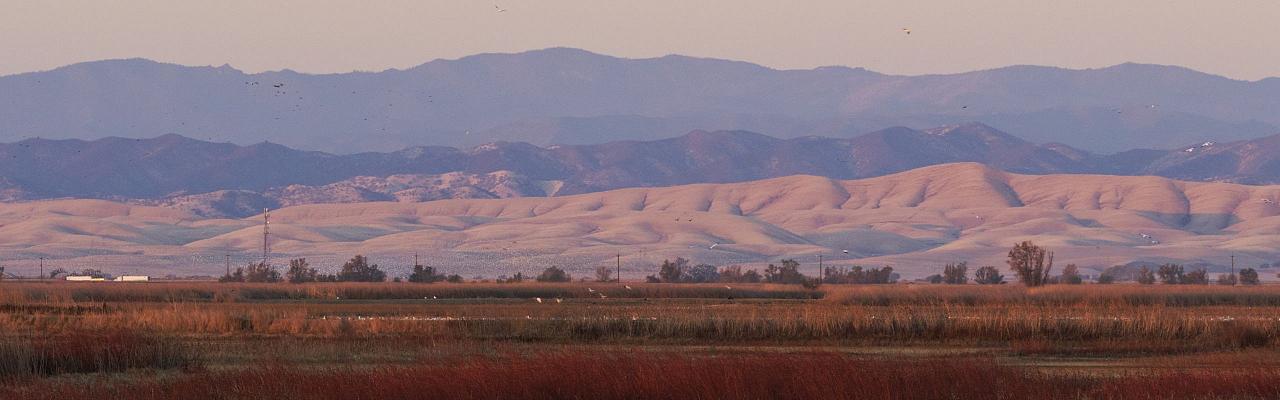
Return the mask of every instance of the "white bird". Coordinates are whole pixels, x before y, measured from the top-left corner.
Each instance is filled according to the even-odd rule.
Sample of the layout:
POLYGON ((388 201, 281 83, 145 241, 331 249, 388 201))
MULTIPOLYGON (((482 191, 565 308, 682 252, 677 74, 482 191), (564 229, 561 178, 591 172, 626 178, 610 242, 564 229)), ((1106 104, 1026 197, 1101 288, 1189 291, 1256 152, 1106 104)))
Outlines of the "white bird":
POLYGON ((588 292, 591 293, 596 293, 596 291, 595 290, 591 288, 587 288, 588 292))
POLYGON ((436 296, 432 296, 432 299, 438 299, 438 297, 436 296))
POLYGON ((528 320, 532 320, 533 319, 530 315, 526 315, 526 319, 528 320))
POLYGON ((535 297, 535 299, 539 304, 543 303, 543 300, 539 297, 535 297))
POLYGON ((563 301, 563 299, 561 298, 556 298, 556 302, 558 303, 562 303, 563 301))
POLYGON ((718 246, 719 243, 716 243, 712 244, 709 248, 709 249, 713 249, 718 246))
POLYGON ((500 7, 501 6, 495 5, 494 6, 495 8, 498 13, 506 12, 507 10, 500 7))
POLYGON ((730 286, 726 285, 725 287, 724 285, 725 289, 729 290, 733 290, 732 289, 730 286))
POLYGON ((846 250, 842 250, 843 254, 849 254, 849 252, 846 248, 846 250))
POLYGON ((628 290, 632 290, 632 288, 628 285, 624 285, 625 289, 628 290))
POLYGON ((607 296, 602 293, 598 295, 601 297, 599 298, 607 298, 607 296))
POLYGON ((902 32, 903 32, 908 35, 910 35, 912 31, 911 30, 910 28, 904 28, 906 27, 902 28, 902 32))

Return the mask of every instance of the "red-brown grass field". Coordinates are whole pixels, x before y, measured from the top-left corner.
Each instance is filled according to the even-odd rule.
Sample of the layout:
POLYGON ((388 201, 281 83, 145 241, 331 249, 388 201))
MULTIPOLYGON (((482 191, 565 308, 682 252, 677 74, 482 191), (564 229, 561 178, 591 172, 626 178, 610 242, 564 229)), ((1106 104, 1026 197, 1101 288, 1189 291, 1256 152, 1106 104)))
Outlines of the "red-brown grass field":
POLYGON ((546 283, 357 283, 261 284, 197 282, 105 283, 0 282, 0 398, 7 399, 446 399, 776 399, 1280 399, 1280 286, 1134 285, 1053 285, 1031 289, 1016 285, 826 285, 810 290, 797 285, 740 284, 546 283))

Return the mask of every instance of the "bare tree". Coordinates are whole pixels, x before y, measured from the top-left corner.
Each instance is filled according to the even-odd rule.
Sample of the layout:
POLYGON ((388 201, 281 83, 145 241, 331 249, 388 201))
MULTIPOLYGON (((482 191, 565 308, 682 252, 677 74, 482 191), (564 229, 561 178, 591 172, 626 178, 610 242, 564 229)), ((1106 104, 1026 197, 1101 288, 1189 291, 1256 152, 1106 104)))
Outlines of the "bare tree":
POLYGON ((608 267, 602 266, 598 266, 595 271, 596 277, 596 281, 601 282, 608 282, 612 281, 613 270, 608 267))
POLYGON ((1014 246, 1008 254, 1007 263, 1020 280, 1027 286, 1040 286, 1048 283, 1053 262, 1053 253, 1028 241, 1025 241, 1014 246))

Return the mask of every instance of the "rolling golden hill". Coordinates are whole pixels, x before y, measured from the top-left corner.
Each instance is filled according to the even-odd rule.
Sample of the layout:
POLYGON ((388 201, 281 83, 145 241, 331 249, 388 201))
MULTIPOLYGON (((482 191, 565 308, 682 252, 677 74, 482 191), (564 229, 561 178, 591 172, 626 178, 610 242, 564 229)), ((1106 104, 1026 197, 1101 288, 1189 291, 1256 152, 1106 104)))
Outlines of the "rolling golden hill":
MULTIPOLYGON (((315 266, 334 267, 351 254, 364 253, 396 274, 405 271, 414 252, 448 271, 490 277, 519 270, 529 273, 548 265, 559 265, 582 277, 597 265, 612 265, 620 257, 629 279, 651 273, 662 259, 679 256, 719 265, 735 263, 754 265, 795 257, 813 272, 820 253, 833 265, 890 265, 909 279, 934 273, 946 262, 967 260, 972 264, 1002 266, 1003 253, 1016 241, 1031 240, 1055 250, 1059 266, 1072 262, 1088 269, 1139 260, 1197 262, 1226 265, 1232 253, 1241 267, 1269 263, 1280 255, 1280 187, 1178 181, 1164 178, 1087 175, 1017 175, 975 164, 962 163, 928 167, 876 178, 844 181, 810 176, 794 176, 750 182, 627 189, 551 198, 470 199, 409 203, 384 202, 302 205, 271 211, 271 257, 279 263, 286 257, 307 257, 315 266)), ((261 216, 239 219, 204 219, 182 211, 93 200, 58 200, 0 205, 0 256, 11 272, 33 273, 38 257, 48 257, 46 269, 97 267, 112 272, 221 274, 228 254, 236 265, 261 256, 262 237, 261 216)))

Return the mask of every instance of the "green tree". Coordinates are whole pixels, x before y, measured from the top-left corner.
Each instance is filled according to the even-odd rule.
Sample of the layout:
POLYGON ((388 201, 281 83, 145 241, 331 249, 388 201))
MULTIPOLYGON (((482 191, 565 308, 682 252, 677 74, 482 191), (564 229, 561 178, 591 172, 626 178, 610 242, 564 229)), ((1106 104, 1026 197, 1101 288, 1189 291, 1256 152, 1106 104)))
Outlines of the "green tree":
POLYGON ((967 269, 968 271, 967 262, 958 262, 960 263, 947 264, 944 268, 942 276, 942 281, 948 284, 964 284, 968 282, 967 269))
POLYGON ((719 276, 720 282, 729 283, 757 283, 761 281, 761 277, 759 273, 754 270, 748 270, 744 271, 740 265, 734 265, 723 268, 719 272, 719 276))
POLYGON ((446 280, 446 276, 437 272, 434 267, 417 264, 413 266, 412 272, 408 278, 408 282, 421 283, 433 283, 446 280))
POLYGON ((793 259, 785 259, 780 262, 781 266, 777 266, 770 264, 766 267, 764 275, 764 281, 768 283, 799 284, 803 284, 807 281, 806 277, 798 271, 799 263, 793 259))
POLYGON ((572 280, 571 276, 562 269, 555 266, 552 266, 547 268, 534 279, 538 282, 569 282, 572 280))
POLYGON ((285 275, 287 281, 291 283, 298 283, 315 282, 319 274, 317 269, 311 267, 305 258, 298 258, 289 260, 289 267, 285 275))
POLYGON ((1183 267, 1181 265, 1173 264, 1165 264, 1160 266, 1156 273, 1162 283, 1167 284, 1182 284, 1187 282, 1183 267))
POLYGON ((1064 284, 1080 284, 1084 282, 1078 271, 1078 267, 1074 264, 1068 264, 1063 268, 1063 272, 1058 278, 1058 282, 1064 284))
POLYGON ((250 263, 243 272, 244 280, 246 282, 273 283, 281 281, 281 276, 279 272, 264 263, 259 262, 257 263, 250 263))
POLYGON ((380 282, 385 281, 386 275, 384 271, 380 270, 377 264, 369 264, 367 258, 361 255, 356 255, 342 266, 337 276, 337 280, 343 282, 380 282))
POLYGON ((1242 285, 1257 285, 1260 283, 1259 278, 1259 274, 1255 269, 1251 268, 1245 268, 1239 271, 1239 280, 1242 285))
POLYGON ((688 266, 688 260, 678 256, 675 261, 664 260, 660 267, 658 277, 662 283, 674 283, 683 282, 685 275, 685 271, 688 266))
POLYGON ((1185 274, 1182 283, 1185 284, 1191 284, 1206 285, 1209 283, 1209 279, 1207 275, 1207 271, 1203 269, 1198 269, 1185 274))
POLYGON ((685 278, 688 282, 699 283, 703 283, 716 282, 720 280, 719 272, 716 267, 708 264, 699 264, 692 267, 688 268, 685 274, 685 278))
POLYGON ((974 279, 977 284, 1000 284, 1004 282, 1004 276, 1000 274, 999 270, 993 266, 986 266, 978 268, 975 272, 974 279))

